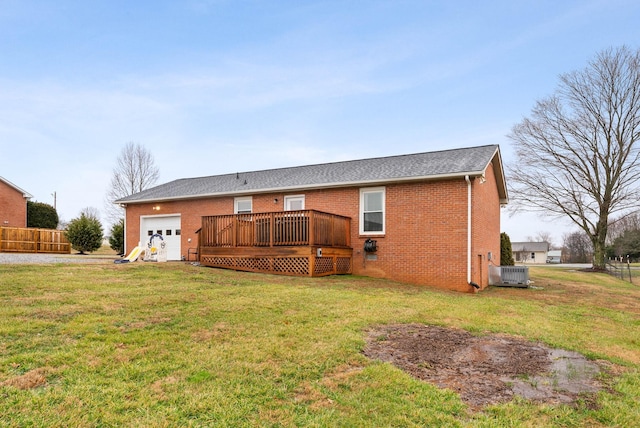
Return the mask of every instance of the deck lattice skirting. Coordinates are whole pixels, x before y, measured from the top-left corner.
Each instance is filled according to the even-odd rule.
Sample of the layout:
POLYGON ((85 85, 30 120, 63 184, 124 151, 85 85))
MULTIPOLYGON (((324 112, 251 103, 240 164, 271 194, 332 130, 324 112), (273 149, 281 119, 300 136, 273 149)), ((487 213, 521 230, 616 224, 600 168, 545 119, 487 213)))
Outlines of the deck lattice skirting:
POLYGON ((320 276, 336 274, 350 274, 352 271, 352 256, 346 253, 344 257, 296 257, 286 256, 282 257, 278 256, 272 257, 227 257, 210 255, 201 257, 200 263, 205 266, 247 271, 300 276, 320 276))

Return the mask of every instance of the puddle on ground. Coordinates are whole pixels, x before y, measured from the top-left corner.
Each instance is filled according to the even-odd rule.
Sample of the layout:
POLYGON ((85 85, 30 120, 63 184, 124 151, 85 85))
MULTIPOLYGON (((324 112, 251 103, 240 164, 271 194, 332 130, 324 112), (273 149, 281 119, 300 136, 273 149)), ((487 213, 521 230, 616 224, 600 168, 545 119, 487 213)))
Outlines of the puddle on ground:
POLYGON ((547 373, 530 377, 510 378, 502 378, 507 383, 511 383, 513 393, 527 399, 534 400, 548 400, 550 396, 556 398, 559 402, 569 403, 575 400, 575 396, 584 393, 593 393, 598 391, 599 385, 595 380, 601 370, 596 363, 589 361, 579 353, 560 349, 550 349, 549 354, 551 364, 547 373))

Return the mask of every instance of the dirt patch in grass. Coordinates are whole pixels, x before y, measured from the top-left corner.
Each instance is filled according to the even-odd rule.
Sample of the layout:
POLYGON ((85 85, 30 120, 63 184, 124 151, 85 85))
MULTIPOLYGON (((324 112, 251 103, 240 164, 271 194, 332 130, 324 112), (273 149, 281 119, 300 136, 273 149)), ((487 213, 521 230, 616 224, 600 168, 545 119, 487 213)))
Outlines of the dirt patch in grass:
POLYGON ((602 368, 597 364, 574 352, 548 348, 543 345, 504 335, 475 336, 463 330, 416 324, 378 326, 368 331, 366 348, 364 352, 367 357, 391 363, 415 377, 457 392, 470 408, 476 410, 487 405, 510 401, 515 395, 537 402, 574 404, 580 399, 587 403, 594 402, 595 393, 604 386, 597 380, 602 368))

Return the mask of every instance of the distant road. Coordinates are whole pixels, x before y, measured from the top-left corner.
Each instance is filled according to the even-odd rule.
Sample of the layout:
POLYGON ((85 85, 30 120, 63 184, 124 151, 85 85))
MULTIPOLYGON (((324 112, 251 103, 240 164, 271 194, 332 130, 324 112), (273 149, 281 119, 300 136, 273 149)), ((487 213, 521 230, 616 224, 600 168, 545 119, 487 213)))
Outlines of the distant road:
POLYGON ((517 264, 518 266, 537 267, 561 268, 580 269, 585 269, 592 268, 592 263, 565 263, 567 264, 559 263, 546 263, 544 264, 517 264))

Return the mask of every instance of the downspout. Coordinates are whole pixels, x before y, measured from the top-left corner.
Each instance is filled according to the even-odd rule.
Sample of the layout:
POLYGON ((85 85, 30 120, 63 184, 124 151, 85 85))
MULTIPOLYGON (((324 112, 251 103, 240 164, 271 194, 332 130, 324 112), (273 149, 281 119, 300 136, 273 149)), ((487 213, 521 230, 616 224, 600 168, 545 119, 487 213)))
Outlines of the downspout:
POLYGON ((471 254, 472 244, 472 216, 471 218, 472 210, 472 185, 470 180, 469 175, 465 175, 465 180, 467 183, 467 250, 467 283, 476 289, 480 289, 479 285, 471 281, 471 274, 472 258, 471 254))

